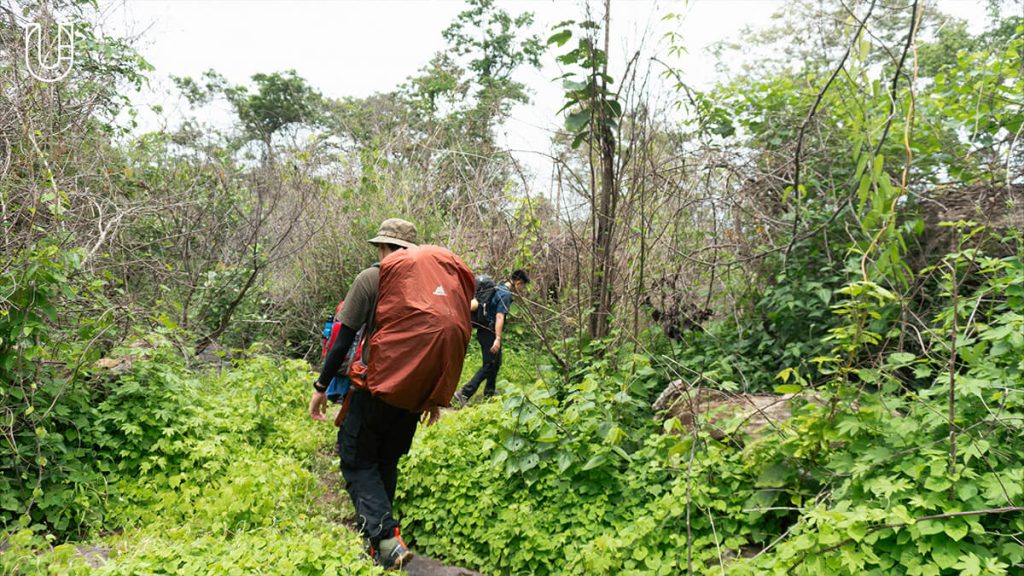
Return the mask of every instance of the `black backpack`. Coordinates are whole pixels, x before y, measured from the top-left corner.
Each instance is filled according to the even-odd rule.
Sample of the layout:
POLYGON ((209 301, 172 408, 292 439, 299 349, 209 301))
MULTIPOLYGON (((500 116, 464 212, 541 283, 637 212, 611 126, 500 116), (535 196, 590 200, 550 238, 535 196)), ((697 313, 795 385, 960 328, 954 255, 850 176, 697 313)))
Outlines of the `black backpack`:
POLYGON ((495 281, 490 277, 486 275, 478 275, 476 278, 476 287, 474 297, 478 303, 477 309, 471 313, 471 318, 473 325, 480 327, 489 328, 488 315, 488 309, 497 288, 495 281))

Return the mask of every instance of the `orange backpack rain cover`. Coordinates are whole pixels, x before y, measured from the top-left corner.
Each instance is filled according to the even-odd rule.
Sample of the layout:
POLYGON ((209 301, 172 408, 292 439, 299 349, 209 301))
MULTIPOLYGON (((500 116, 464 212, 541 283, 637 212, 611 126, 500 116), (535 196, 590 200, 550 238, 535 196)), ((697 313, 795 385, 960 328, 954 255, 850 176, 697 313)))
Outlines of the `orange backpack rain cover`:
POLYGON ((375 320, 376 328, 369 342, 366 387, 374 394, 390 405, 412 412, 421 412, 433 405, 448 406, 459 381, 471 332, 470 304, 475 288, 475 277, 469 268, 452 252, 441 247, 426 245, 394 252, 382 260, 375 320))

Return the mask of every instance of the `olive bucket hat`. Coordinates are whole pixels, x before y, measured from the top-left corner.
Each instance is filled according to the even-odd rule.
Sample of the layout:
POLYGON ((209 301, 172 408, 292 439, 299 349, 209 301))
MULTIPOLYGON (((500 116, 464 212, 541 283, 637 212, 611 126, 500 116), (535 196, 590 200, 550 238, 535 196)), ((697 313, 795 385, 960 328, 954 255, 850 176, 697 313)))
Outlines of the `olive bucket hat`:
POLYGON ((411 248, 416 247, 416 228, 414 224, 405 220, 397 218, 390 218, 382 222, 375 237, 368 241, 372 244, 391 244, 407 248, 411 248))

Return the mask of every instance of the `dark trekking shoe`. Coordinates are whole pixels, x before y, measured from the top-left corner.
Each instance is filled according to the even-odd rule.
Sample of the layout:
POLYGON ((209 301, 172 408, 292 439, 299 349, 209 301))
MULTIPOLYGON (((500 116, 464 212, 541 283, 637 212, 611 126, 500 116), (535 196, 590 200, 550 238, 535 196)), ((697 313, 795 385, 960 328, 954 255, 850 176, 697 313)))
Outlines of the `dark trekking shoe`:
POLYGON ((403 565, 411 560, 414 555, 401 537, 399 529, 395 528, 393 537, 381 540, 378 549, 374 558, 379 565, 387 569, 400 569, 403 565))

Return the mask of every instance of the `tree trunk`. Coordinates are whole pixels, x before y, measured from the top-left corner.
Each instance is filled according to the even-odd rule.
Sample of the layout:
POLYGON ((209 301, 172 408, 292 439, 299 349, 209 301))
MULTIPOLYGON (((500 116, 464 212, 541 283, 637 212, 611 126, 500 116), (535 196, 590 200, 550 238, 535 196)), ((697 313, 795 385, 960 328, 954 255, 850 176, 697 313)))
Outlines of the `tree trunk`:
MULTIPOLYGON (((605 77, 607 66, 607 57, 599 72, 601 88, 595 96, 593 106, 597 110, 595 126, 601 167, 600 197, 594 202, 596 209, 596 226, 594 248, 594 270, 591 287, 591 315, 589 321, 590 335, 594 338, 602 338, 608 335, 614 263, 612 250, 617 199, 615 163, 615 137, 609 123, 608 111, 605 100, 607 92, 605 77)), ((606 57, 609 41, 610 11, 610 0, 605 1, 605 51, 606 57)))

